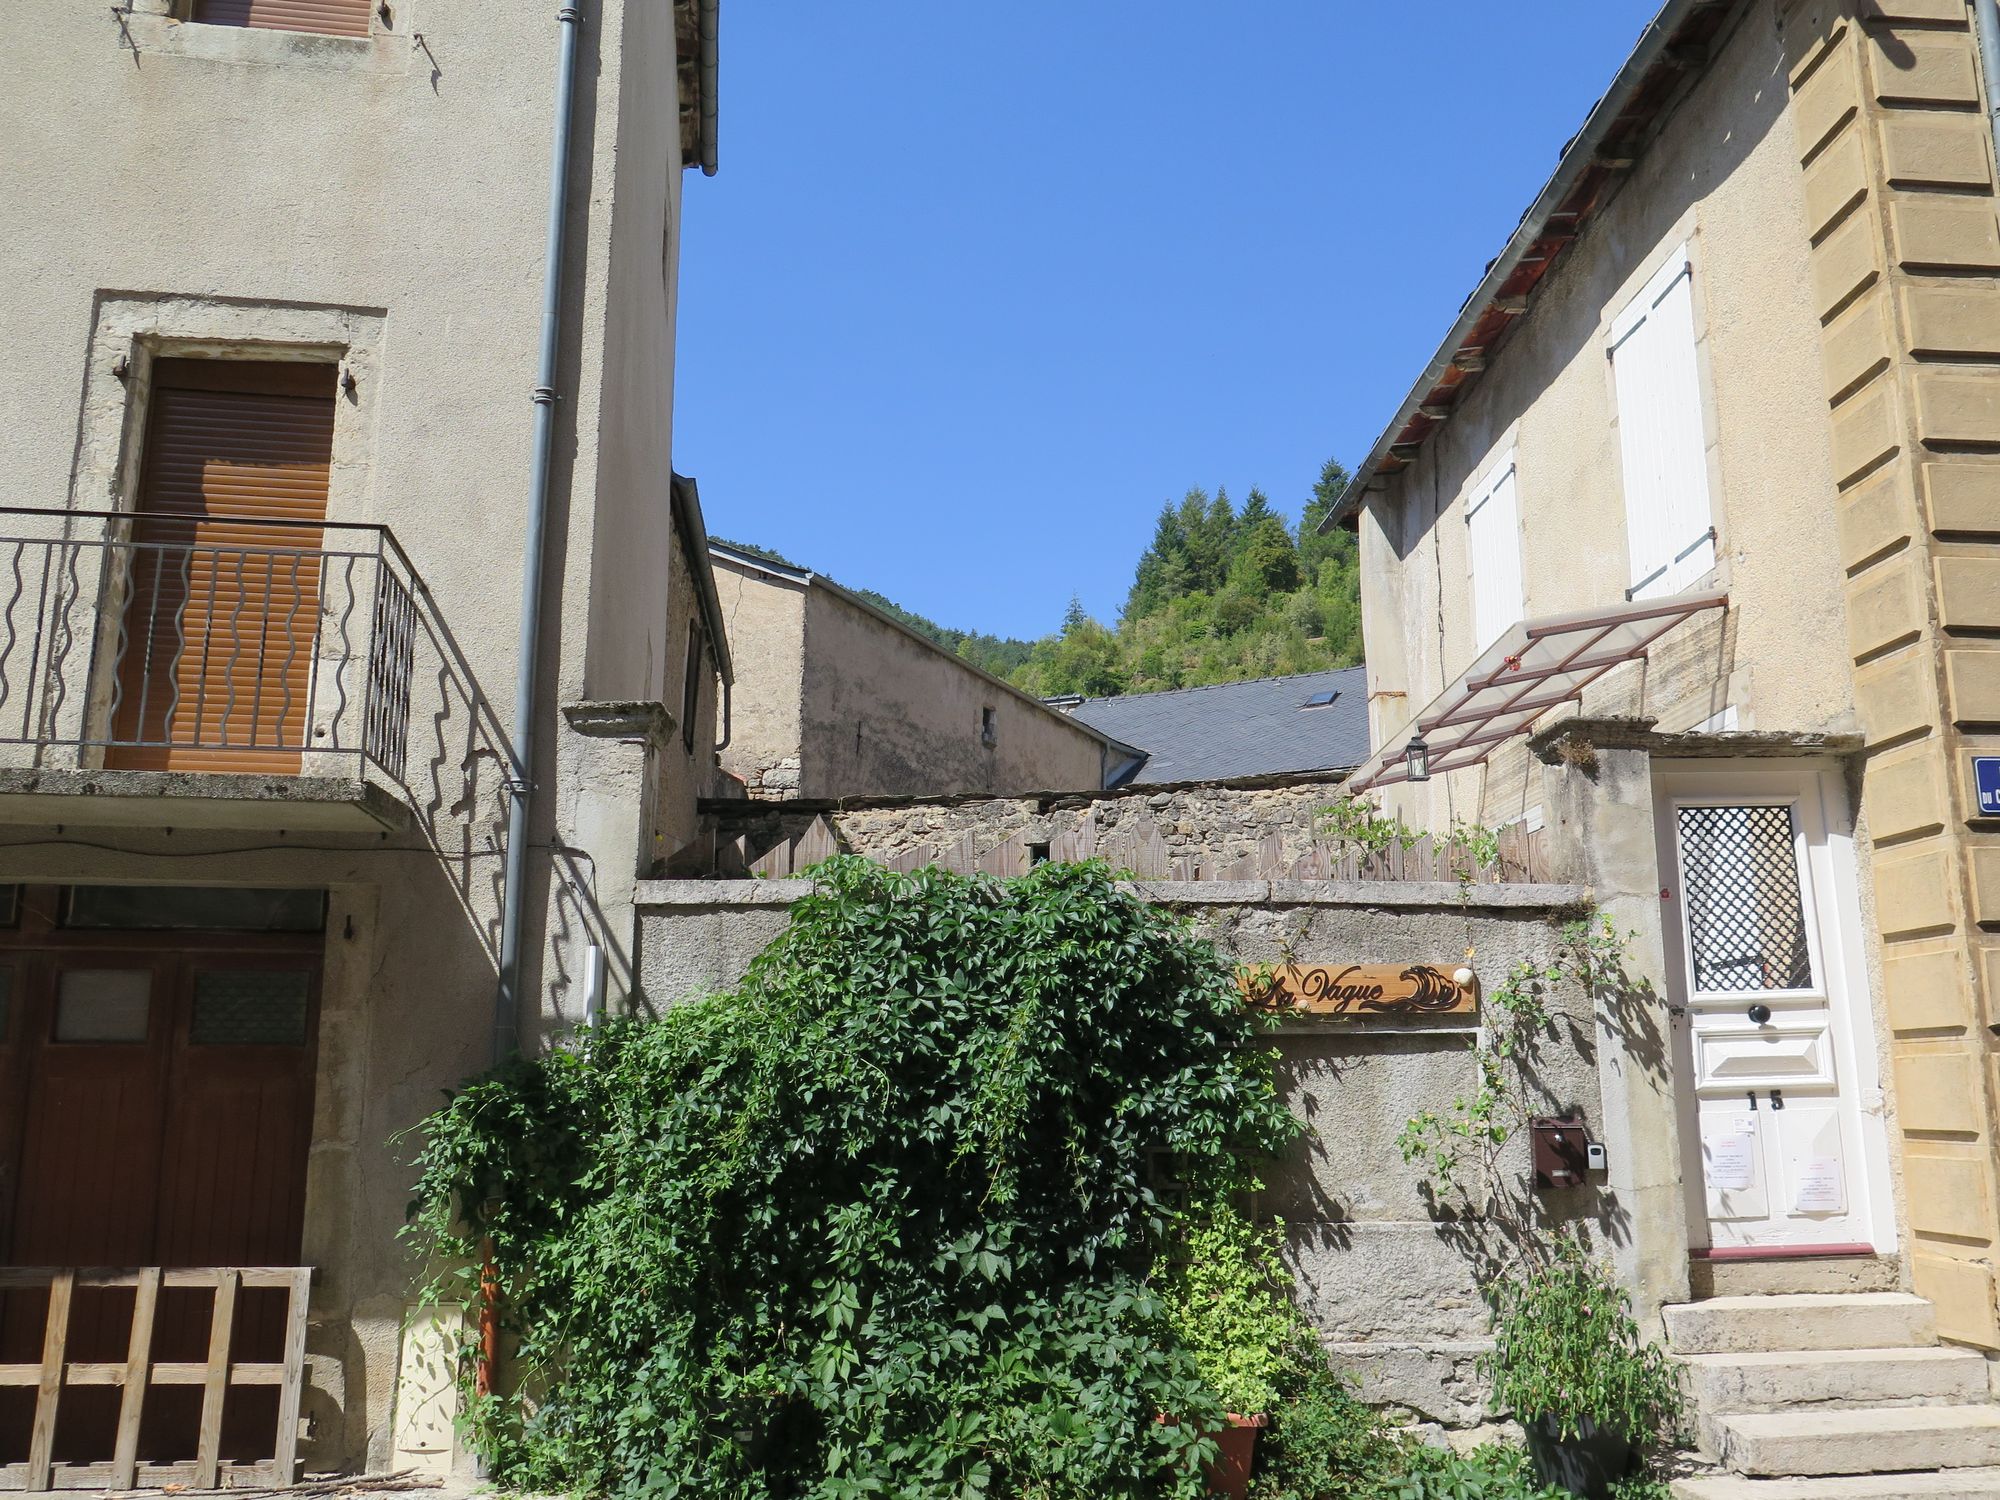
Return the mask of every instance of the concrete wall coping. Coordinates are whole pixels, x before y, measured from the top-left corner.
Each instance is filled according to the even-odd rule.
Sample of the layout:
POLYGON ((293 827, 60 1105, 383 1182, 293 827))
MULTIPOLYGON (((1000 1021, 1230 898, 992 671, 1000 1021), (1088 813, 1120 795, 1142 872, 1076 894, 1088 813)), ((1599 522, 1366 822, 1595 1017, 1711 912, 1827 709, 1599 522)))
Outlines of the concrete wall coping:
POLYGON ((732 908, 788 906, 810 894, 817 883, 810 878, 756 879, 685 878, 641 880, 634 887, 634 904, 641 908, 732 908))
MULTIPOLYGON (((1126 887, 1161 905, 1294 906, 1305 905, 1524 911, 1574 913, 1594 904, 1590 888, 1571 884, 1476 884, 1465 888, 1457 882, 1300 880, 1256 881, 1140 881, 1126 887)), ((634 904, 651 909, 786 907, 812 892, 815 882, 808 878, 784 879, 664 879, 637 882, 634 904)))
POLYGON ((1130 886, 1155 903, 1178 905, 1313 905, 1378 907, 1567 912, 1585 909, 1594 904, 1590 888, 1571 884, 1473 884, 1468 887, 1454 881, 1254 880, 1250 881, 1139 881, 1130 886))

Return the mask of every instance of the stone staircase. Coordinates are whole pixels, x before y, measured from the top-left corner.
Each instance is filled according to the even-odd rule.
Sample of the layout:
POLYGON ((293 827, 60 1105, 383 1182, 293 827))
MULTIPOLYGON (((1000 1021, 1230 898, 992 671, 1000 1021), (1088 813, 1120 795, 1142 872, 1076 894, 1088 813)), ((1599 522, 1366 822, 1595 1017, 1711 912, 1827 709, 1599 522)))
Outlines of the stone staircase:
POLYGON ((1986 1360, 1975 1352, 1939 1345, 1930 1302, 1902 1292, 1849 1292, 1716 1297, 1664 1309, 1669 1349, 1686 1368, 1700 1449, 1725 1472, 1678 1480, 1673 1488, 1681 1500, 2000 1500, 2000 1407, 1991 1398, 1986 1360))

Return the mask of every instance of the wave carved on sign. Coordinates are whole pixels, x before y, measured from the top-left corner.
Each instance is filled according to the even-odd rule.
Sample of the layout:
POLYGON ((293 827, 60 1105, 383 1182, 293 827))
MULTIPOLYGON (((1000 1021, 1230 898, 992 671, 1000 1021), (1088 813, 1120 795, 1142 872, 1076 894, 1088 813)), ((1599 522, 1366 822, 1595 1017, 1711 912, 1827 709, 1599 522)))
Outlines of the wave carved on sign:
POLYGON ((1240 969, 1237 982, 1252 1005, 1276 1011, 1326 1017, 1341 1017, 1372 1014, 1448 1015, 1475 1012, 1478 1001, 1476 978, 1462 984, 1451 973, 1430 965, 1257 965, 1240 969))

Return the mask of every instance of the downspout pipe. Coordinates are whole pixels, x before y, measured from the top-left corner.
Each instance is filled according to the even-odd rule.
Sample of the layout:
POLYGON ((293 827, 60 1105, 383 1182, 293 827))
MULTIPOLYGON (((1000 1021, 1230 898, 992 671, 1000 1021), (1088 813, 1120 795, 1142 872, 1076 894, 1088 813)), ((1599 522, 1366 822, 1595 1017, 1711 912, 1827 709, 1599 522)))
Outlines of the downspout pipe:
POLYGON ((546 538, 555 433, 557 370, 579 33, 585 17, 580 5, 564 4, 558 12, 559 42, 537 376, 532 395, 534 406, 514 710, 510 747, 508 824, 505 850, 498 981, 492 1023, 492 1058, 496 1066, 518 1051, 526 873, 536 774, 538 661, 545 595, 546 538))
POLYGON ((1996 164, 2000 164, 2000 6, 1996 6, 1996 0, 1971 0, 1977 45, 1983 78, 1985 106, 1989 129, 1994 143, 1996 164))

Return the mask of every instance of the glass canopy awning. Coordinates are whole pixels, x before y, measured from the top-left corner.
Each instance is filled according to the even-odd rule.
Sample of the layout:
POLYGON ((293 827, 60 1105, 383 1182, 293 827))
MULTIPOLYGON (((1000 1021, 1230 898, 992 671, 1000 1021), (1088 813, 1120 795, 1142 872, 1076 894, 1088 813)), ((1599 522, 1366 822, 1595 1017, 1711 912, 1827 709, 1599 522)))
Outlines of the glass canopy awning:
POLYGON ((1501 743, 1529 731, 1547 710, 1580 698, 1585 688, 1615 667, 1644 656, 1649 646, 1691 615, 1727 606, 1727 592, 1715 590, 1516 622, 1410 723, 1374 751, 1350 776, 1345 787, 1351 794, 1410 780, 1405 754, 1410 740, 1420 736, 1428 747, 1428 769, 1432 776, 1480 765, 1501 743))

